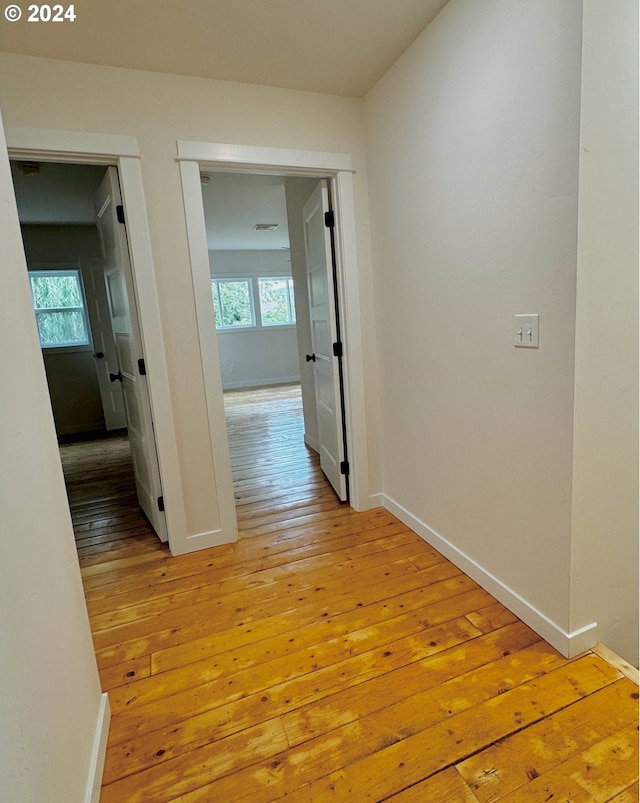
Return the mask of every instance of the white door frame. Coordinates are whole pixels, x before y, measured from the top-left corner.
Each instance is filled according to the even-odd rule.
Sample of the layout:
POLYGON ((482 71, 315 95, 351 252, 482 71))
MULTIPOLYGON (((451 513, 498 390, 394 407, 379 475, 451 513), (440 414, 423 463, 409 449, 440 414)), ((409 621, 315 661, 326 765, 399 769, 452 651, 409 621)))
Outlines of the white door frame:
POLYGON ((235 529, 235 508, 227 441, 217 340, 210 286, 210 273, 200 175, 200 169, 326 178, 329 182, 336 223, 335 230, 339 307, 344 348, 344 396, 350 476, 350 505, 358 511, 372 508, 369 483, 360 299, 356 239, 352 160, 349 154, 319 152, 178 140, 177 148, 182 180, 202 365, 209 416, 210 437, 216 476, 225 478, 224 487, 219 487, 219 503, 221 515, 226 514, 228 526, 235 529))
POLYGON ((175 431, 172 412, 166 359, 155 280, 153 262, 137 140, 130 136, 11 127, 5 129, 9 158, 43 161, 106 165, 117 165, 123 202, 127 212, 127 234, 143 343, 148 370, 148 383, 155 429, 155 434, 163 491, 170 549, 174 555, 186 551, 187 529, 175 431))

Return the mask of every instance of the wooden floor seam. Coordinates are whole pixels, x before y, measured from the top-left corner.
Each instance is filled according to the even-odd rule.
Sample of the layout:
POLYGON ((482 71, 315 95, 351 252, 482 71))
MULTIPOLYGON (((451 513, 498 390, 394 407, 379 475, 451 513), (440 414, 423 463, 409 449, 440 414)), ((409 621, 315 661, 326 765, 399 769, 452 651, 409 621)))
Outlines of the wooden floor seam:
POLYGON ((112 715, 101 798, 102 803, 268 803, 272 801, 390 801, 394 803, 580 801, 638 802, 638 688, 636 671, 601 647, 568 661, 513 614, 390 513, 381 508, 360 513, 339 502, 321 472, 316 453, 305 445, 299 385, 224 394, 239 527, 239 542, 173 558, 156 537, 136 503, 127 436, 62 444, 61 453, 102 687, 109 693, 112 715))

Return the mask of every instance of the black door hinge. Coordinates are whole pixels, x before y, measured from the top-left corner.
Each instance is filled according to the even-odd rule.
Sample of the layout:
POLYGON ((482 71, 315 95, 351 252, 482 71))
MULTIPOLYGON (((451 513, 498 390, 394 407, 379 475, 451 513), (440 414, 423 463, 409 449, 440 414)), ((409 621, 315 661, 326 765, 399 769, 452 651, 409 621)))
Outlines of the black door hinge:
POLYGON ((146 367, 144 358, 139 358, 138 361, 138 367, 139 373, 141 376, 145 376, 147 372, 146 371, 146 367))
POLYGON ((163 496, 159 496, 157 499, 158 510, 161 512, 164 512, 165 508, 164 504, 164 500, 163 496))
POLYGON ((331 211, 325 212, 324 217, 325 226, 328 228, 333 228, 335 225, 335 220, 334 213, 331 209, 331 211))
POLYGON ((342 461, 340 464, 340 474, 348 476, 349 474, 349 462, 347 461, 342 461))
POLYGON ((124 224, 125 222, 125 218, 124 209, 123 205, 117 205, 116 208, 116 213, 117 219, 119 223, 124 224))
POLYGON ((333 345, 333 355, 337 357, 343 357, 343 347, 342 342, 334 342, 333 345))

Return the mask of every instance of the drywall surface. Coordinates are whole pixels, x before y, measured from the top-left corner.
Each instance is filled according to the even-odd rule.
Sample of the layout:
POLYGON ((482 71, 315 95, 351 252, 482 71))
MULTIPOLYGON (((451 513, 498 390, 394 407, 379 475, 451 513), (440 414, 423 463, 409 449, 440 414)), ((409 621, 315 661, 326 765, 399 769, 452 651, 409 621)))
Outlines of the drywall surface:
MULTIPOLYGON (((351 153, 356 172, 355 181, 358 246, 363 305, 372 305, 368 219, 368 199, 365 170, 362 101, 204 79, 165 75, 3 54, 0 58, 0 101, 6 125, 132 135, 138 140, 170 382, 182 486, 186 504, 187 532, 195 534, 211 530, 213 516, 209 489, 215 485, 197 330, 180 175, 176 159, 177 139, 351 153)), ((370 472, 375 487, 379 475, 375 437, 369 444, 371 459, 370 472)), ((371 308, 363 310, 364 340, 373 340, 373 318, 371 308)), ((375 377, 375 353, 366 353, 365 377, 375 377)), ((368 416, 375 416, 376 409, 374 401, 368 405, 368 416)), ((372 432, 377 432, 377 422, 372 421, 372 432)))
POLYGON ((248 388, 299 382, 297 343, 295 327, 273 327, 258 329, 250 329, 234 332, 219 332, 218 341, 223 386, 225 390, 229 389, 248 388))
POLYGON ((0 383, 0 579, 0 609, 3 613, 0 634, 0 772, 3 800, 25 803, 67 803, 84 800, 101 700, 101 693, 61 469, 40 347, 33 315, 23 315, 31 299, 3 134, 0 124, 0 252, 3 269, 3 291, 0 295, 0 349, 2 374, 16 379, 0 383))
POLYGON ((385 495, 442 537, 566 632, 569 610, 573 384, 581 21, 580 0, 559 3, 524 0, 451 1, 366 98, 371 221, 374 262, 377 344, 380 372, 383 486, 385 495), (513 347, 514 314, 540 314, 540 348, 527 350, 513 347))
MULTIPOLYGON (((247 387, 254 387, 299 381, 296 326, 257 326, 245 328, 218 330, 218 345, 223 388, 228 389, 247 387)), ((292 276, 288 250, 262 250, 244 251, 209 251, 212 278, 243 278, 252 280, 260 278, 292 276)), ((257 289, 253 281, 254 303, 258 304, 257 289)))
MULTIPOLYGON (((43 350, 47 378, 57 435, 64 436, 105 430, 105 424, 92 347, 43 350)), ((100 257, 100 250, 96 226, 21 225, 21 230, 28 267, 36 269, 54 269, 58 267, 80 267, 79 259, 89 257, 100 257)), ((92 302, 89 294, 90 286, 85 282, 85 293, 88 305, 92 302)))
POLYGON ((21 224, 21 230, 28 266, 75 262, 82 258, 100 258, 101 254, 97 230, 95 224, 87 225, 57 225, 21 224))
POLYGON ((289 254, 288 250, 223 250, 209 251, 209 260, 212 277, 225 278, 232 278, 236 276, 246 277, 291 276, 292 272, 289 254))
POLYGON ((617 0, 605 4, 592 0, 585 0, 583 29, 581 129, 575 390, 572 593, 572 628, 581 627, 588 619, 598 618, 600 640, 631 663, 638 665, 638 136, 638 6, 634 0, 617 0))
POLYGON ((58 349, 44 351, 44 361, 56 430, 58 436, 66 436, 105 432, 106 428, 92 350, 71 350, 67 352, 58 349))

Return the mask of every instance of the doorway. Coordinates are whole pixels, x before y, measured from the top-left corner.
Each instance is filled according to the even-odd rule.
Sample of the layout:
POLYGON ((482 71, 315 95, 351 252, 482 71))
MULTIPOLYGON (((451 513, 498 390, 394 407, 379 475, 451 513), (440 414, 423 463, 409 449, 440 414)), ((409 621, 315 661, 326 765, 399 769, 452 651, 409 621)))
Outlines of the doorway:
POLYGON ((348 154, 330 153, 179 140, 177 146, 182 182, 201 360, 209 425, 209 440, 216 476, 221 478, 218 495, 219 507, 224 530, 232 536, 237 532, 237 527, 227 439, 219 436, 225 428, 223 396, 220 378, 220 362, 210 288, 211 278, 201 186, 201 173, 211 170, 297 176, 320 179, 327 176, 335 213, 336 276, 343 325, 345 425, 350 452, 350 504, 356 510, 366 510, 379 505, 379 498, 370 490, 367 421, 365 398, 364 370, 353 175, 351 158, 348 154))
POLYGON ((133 498, 162 542, 168 540, 163 511, 154 509, 160 480, 148 390, 134 372, 143 368, 140 332, 117 168, 109 166, 14 160, 11 165, 37 325, 72 513, 80 532, 91 529, 92 545, 105 524, 107 531, 115 529, 121 487, 105 496, 105 485, 113 486, 114 466, 121 465, 127 506, 133 498), (106 459, 117 452, 118 460, 106 459), (132 363, 139 352, 138 366, 132 363), (81 501, 76 504, 79 488, 81 501))
MULTIPOLYGON (((349 499, 346 431, 344 413, 340 326, 328 182, 312 178, 203 170, 200 176, 210 274, 210 295, 213 305, 239 530, 242 535, 246 516, 241 509, 247 491, 259 491, 248 482, 242 462, 247 452, 237 441, 253 443, 255 465, 250 469, 255 481, 259 465, 264 486, 285 482, 290 494, 295 493, 295 466, 318 462, 340 501, 349 499), (277 445, 268 440, 261 444, 250 436, 249 421, 277 432, 279 416, 291 417, 296 404, 301 424, 297 449, 285 451, 276 466, 268 450, 277 451, 277 445), (286 465, 281 464, 286 455, 291 464, 285 481, 286 465)), ((274 507, 281 503, 272 486, 274 507)), ((262 492, 261 506, 266 506, 266 495, 262 492)), ((291 438, 293 430, 288 429, 285 437, 291 438)))

